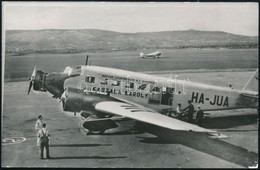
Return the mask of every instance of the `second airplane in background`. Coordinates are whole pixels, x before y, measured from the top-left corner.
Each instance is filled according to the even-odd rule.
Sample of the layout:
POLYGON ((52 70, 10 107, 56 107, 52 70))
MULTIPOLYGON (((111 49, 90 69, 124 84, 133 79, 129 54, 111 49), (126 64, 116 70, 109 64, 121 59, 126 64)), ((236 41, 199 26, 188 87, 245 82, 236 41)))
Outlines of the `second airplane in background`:
POLYGON ((152 53, 146 54, 145 55, 142 51, 140 54, 140 58, 159 58, 163 55, 162 54, 160 51, 157 51, 152 53))

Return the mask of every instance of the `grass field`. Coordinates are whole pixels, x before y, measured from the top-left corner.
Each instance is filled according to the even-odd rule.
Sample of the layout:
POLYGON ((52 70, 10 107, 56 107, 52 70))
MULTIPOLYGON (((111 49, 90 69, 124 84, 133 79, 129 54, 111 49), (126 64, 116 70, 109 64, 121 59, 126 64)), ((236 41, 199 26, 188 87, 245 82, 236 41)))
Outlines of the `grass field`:
POLYGON ((248 69, 253 70, 258 67, 258 49, 205 49, 201 50, 193 49, 184 49, 180 50, 164 49, 166 50, 161 50, 163 54, 162 58, 158 59, 145 59, 139 58, 139 51, 121 51, 105 53, 90 53, 68 54, 33 54, 21 56, 9 56, 5 58, 5 81, 11 81, 19 79, 23 80, 31 75, 34 65, 37 65, 37 68, 44 70, 46 72, 51 72, 55 71, 59 72, 64 70, 65 66, 72 65, 80 65, 84 64, 86 55, 90 55, 90 64, 94 65, 117 68, 139 72, 148 71, 182 70, 201 69, 211 70, 220 69, 248 69))

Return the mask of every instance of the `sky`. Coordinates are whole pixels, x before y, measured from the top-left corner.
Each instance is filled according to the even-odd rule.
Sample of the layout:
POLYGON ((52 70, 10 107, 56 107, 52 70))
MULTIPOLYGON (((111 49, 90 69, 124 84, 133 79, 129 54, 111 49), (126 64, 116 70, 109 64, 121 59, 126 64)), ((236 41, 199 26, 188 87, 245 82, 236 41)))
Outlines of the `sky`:
POLYGON ((52 29, 97 29, 128 33, 185 30, 222 31, 236 34, 252 36, 258 36, 258 18, 259 14, 258 7, 258 3, 249 2, 237 3, 232 2, 226 3, 208 3, 160 2, 3 2, 2 9, 2 23, 5 30, 29 30, 52 29))

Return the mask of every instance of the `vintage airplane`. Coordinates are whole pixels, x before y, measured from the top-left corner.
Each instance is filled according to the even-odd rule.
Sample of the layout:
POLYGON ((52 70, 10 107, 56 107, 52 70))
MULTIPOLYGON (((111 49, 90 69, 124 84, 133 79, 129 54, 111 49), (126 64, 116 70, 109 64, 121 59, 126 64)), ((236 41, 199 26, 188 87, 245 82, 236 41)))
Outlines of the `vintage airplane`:
POLYGON ((159 51, 157 51, 152 53, 146 54, 145 55, 142 51, 140 54, 140 58, 161 58, 159 57, 163 54, 159 51))
POLYGON ((87 59, 85 65, 73 66, 67 66, 63 72, 47 73, 34 68, 30 81, 28 96, 32 87, 34 90, 46 92, 47 91, 53 95, 53 98, 59 98, 62 103, 63 110, 76 113, 78 111, 83 119, 81 123, 82 128, 93 133, 101 133, 108 129, 114 128, 118 126, 116 122, 125 119, 131 119, 178 131, 189 131, 207 133, 213 137, 225 137, 215 131, 207 129, 173 118, 163 115, 165 111, 170 112, 174 112, 179 102, 185 107, 188 105, 187 100, 192 101, 196 111, 198 103, 204 111, 225 110, 229 109, 252 108, 257 108, 258 100, 258 69, 253 75, 242 90, 237 90, 226 87, 222 87, 191 82, 191 81, 172 79, 123 70, 96 66, 90 66, 87 59))

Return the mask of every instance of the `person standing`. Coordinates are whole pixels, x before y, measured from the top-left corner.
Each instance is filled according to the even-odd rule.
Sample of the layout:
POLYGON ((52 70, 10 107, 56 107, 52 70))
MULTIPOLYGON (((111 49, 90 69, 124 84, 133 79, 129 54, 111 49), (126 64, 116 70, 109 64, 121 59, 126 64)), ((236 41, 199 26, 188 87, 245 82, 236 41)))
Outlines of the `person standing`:
POLYGON ((188 122, 191 123, 193 122, 193 119, 194 107, 190 99, 188 102, 189 105, 184 109, 182 110, 184 111, 188 110, 188 122))
POLYGON ((204 113, 201 109, 199 105, 198 108, 198 109, 196 113, 196 118, 195 122, 198 126, 202 126, 202 122, 204 115, 204 113))
POLYGON ((181 108, 181 104, 179 103, 176 109, 177 117, 177 118, 181 118, 183 113, 181 108))
POLYGON ((50 158, 49 149, 49 137, 50 135, 46 127, 46 123, 43 123, 43 125, 41 129, 39 131, 37 136, 40 138, 40 158, 43 159, 43 154, 45 148, 46 151, 46 158, 48 159, 50 158))
MULTIPOLYGON (((41 129, 43 124, 42 115, 39 115, 35 125, 35 128, 36 134, 38 134, 39 130, 41 129)), ((40 137, 39 139, 37 135, 37 137, 37 145, 39 148, 40 144, 40 137)))

